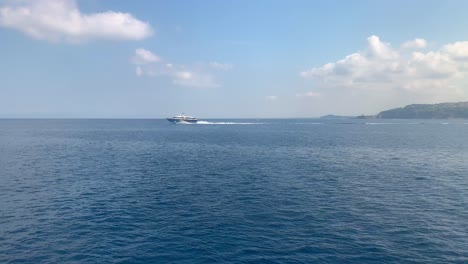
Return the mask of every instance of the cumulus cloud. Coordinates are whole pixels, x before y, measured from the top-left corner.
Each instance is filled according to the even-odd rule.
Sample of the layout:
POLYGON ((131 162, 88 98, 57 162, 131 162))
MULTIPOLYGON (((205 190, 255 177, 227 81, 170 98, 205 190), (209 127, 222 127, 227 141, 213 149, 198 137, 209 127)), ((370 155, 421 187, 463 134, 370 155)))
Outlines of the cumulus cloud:
POLYGON ((459 42, 448 44, 437 50, 425 52, 408 51, 407 48, 422 48, 426 46, 426 40, 418 39, 404 43, 401 49, 395 49, 388 43, 382 42, 378 36, 372 36, 367 39, 368 43, 367 49, 349 55, 335 62, 330 62, 320 67, 316 67, 299 73, 302 77, 314 80, 320 89, 329 88, 354 91, 363 90, 385 93, 391 91, 396 91, 402 96, 409 93, 416 98, 420 96, 435 98, 459 98, 464 94, 463 85, 468 73, 468 42, 459 42))
POLYGON ((464 41, 462 42, 457 42, 450 44, 445 45, 443 49, 443 51, 450 55, 452 58, 457 59, 468 59, 468 41, 464 41))
POLYGON ((382 42, 378 36, 372 35, 374 36, 371 36, 367 39, 369 44, 368 49, 368 55, 369 57, 373 57, 379 59, 393 59, 397 57, 398 55, 391 47, 389 43, 382 42))
POLYGON ((416 38, 416 39, 409 41, 406 42, 402 44, 402 48, 409 49, 421 49, 426 48, 427 44, 426 40, 420 38, 416 38))
POLYGON ((109 11, 99 13, 83 14, 79 9, 74 0, 24 0, 20 1, 8 1, 8 5, 0 7, 0 26, 17 30, 22 32, 34 38, 44 40, 56 42, 62 41, 73 42, 80 42, 90 40, 102 39, 121 40, 140 40, 151 36, 153 32, 151 26, 147 23, 139 20, 128 13, 109 11))
POLYGON ((274 101, 278 99, 278 96, 272 95, 268 95, 270 96, 266 96, 266 99, 272 101, 274 101))
POLYGON ((182 86, 193 87, 219 87, 220 85, 218 82, 216 72, 222 71, 226 71, 232 68, 232 65, 218 62, 204 63, 200 63, 193 65, 180 65, 168 62, 164 62, 161 58, 150 51, 142 48, 135 50, 135 55, 131 58, 131 62, 136 65, 136 74, 138 77, 143 76, 171 78, 173 84, 182 86))

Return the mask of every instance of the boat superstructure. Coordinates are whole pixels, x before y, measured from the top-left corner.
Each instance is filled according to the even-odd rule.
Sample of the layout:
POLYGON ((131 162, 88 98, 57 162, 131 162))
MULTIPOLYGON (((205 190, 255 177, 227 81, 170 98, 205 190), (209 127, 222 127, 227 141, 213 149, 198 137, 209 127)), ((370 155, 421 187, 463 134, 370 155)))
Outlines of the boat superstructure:
POLYGON ((168 121, 175 124, 178 123, 197 123, 197 118, 191 116, 183 115, 185 114, 182 114, 175 116, 171 118, 167 118, 168 121))

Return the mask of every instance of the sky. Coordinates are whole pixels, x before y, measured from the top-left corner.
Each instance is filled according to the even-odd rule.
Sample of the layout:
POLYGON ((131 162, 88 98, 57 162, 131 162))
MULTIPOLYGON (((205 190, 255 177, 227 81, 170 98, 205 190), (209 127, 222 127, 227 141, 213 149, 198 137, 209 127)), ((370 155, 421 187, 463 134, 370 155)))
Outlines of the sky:
POLYGON ((183 113, 202 118, 256 118, 317 117, 328 114, 349 115, 374 114, 387 109, 417 103, 468 101, 468 1, 431 1, 333 0, 321 1, 237 0, 169 1, 147 0, 0 0, 0 118, 163 118, 183 113))

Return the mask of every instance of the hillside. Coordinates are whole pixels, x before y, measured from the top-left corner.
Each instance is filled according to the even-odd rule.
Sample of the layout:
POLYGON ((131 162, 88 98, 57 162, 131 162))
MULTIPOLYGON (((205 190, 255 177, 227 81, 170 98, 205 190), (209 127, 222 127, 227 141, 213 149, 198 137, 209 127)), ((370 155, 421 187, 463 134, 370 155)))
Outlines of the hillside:
POLYGON ((388 119, 436 119, 459 118, 468 118, 468 102, 458 102, 456 103, 425 104, 414 104, 406 106, 402 108, 397 108, 384 111, 380 112, 375 118, 388 119))
POLYGON ((324 119, 343 119, 356 118, 353 116, 343 116, 330 114, 328 115, 322 116, 319 118, 324 119))

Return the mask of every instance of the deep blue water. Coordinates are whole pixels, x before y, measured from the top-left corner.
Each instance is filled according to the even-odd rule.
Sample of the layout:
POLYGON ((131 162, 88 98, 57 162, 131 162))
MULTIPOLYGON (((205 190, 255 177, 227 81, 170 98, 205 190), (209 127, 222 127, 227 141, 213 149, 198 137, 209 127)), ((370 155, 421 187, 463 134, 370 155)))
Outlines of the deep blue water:
POLYGON ((164 120, 96 120, 0 120, 0 263, 468 263, 468 121, 458 120, 375 121, 363 120, 276 119, 262 120, 220 120, 197 125, 174 125, 164 120))

